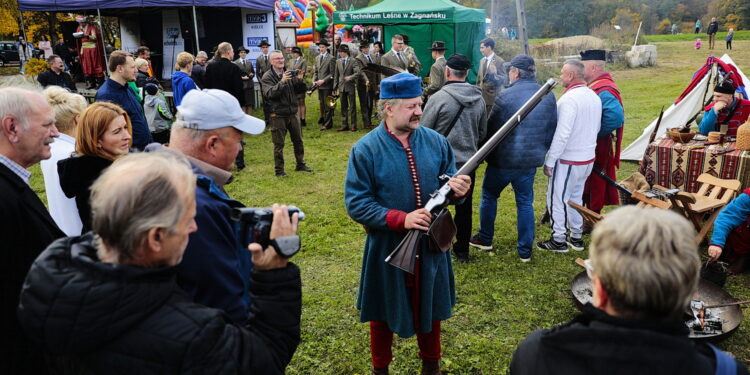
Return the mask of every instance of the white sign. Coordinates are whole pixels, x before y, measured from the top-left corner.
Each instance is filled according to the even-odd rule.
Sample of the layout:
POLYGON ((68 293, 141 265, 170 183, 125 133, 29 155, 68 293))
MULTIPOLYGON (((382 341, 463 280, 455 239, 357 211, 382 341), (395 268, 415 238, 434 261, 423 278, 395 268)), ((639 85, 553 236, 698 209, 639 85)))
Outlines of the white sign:
POLYGON ((174 71, 174 67, 176 60, 176 55, 184 51, 184 40, 181 36, 178 10, 162 10, 163 38, 163 64, 162 77, 168 79, 169 79, 174 71))
MULTIPOLYGON (((254 65, 256 58, 262 53, 259 45, 261 41, 266 40, 270 44, 269 51, 276 49, 274 37, 274 20, 273 13, 269 12, 259 13, 251 9, 241 8, 243 24, 243 45, 250 51, 248 56, 254 65)), ((261 77, 256 77, 257 81, 261 77)))

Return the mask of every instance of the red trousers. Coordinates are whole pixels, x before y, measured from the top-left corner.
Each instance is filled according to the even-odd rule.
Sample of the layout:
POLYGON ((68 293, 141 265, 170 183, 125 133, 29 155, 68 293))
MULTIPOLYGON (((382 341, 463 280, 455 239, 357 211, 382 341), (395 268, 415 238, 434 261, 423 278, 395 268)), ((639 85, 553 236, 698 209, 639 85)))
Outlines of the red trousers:
MULTIPOLYGON (((600 212, 605 205, 615 205, 619 204, 619 196, 616 188, 607 182, 597 174, 592 171, 587 180, 584 187, 583 200, 584 205, 593 211, 600 212)), ((612 137, 608 135, 609 136, 597 138, 597 144, 595 152, 596 157, 593 167, 602 171, 613 180, 617 181, 615 163, 614 153, 612 145, 612 137)))
MULTIPOLYGON (((393 334, 385 321, 371 321, 370 324, 372 365, 376 368, 386 368, 391 362, 393 357, 392 351, 393 334)), ((441 357, 440 330, 440 321, 432 321, 432 332, 425 333, 417 332, 417 337, 419 349, 419 357, 428 361, 438 361, 441 357)))

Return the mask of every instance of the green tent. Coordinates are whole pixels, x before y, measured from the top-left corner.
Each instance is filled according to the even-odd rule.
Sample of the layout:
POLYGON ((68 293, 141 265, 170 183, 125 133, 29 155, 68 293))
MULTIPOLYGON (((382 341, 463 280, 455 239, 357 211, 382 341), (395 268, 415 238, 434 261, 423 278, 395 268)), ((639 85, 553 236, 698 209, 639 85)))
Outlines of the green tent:
POLYGON ((381 39, 384 43, 384 48, 389 51, 391 37, 396 34, 406 34, 409 38, 410 42, 423 66, 421 73, 423 77, 429 74, 430 67, 433 62, 429 48, 432 42, 438 40, 446 42, 446 57, 456 53, 464 54, 471 60, 473 65, 468 78, 469 82, 475 82, 480 58, 479 45, 485 34, 486 10, 461 6, 449 0, 385 0, 377 4, 354 11, 337 11, 333 13, 334 24, 373 24, 384 25, 384 34, 381 39))

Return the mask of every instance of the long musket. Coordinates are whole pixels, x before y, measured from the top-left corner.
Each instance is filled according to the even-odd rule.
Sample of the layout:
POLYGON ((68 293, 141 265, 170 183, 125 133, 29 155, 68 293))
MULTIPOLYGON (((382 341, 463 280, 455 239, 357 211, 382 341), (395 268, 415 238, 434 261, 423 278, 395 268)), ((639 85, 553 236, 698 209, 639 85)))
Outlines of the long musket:
MULTIPOLYGON (((557 84, 554 79, 549 79, 510 119, 504 123, 490 139, 457 171, 455 175, 468 175, 476 170, 479 166, 500 143, 505 139, 557 84)), ((398 246, 385 258, 386 262, 409 273, 413 274, 417 250, 422 236, 425 232, 417 229, 411 229, 398 246)), ((430 200, 425 204, 424 208, 433 214, 433 217, 448 205, 451 189, 447 182, 430 195, 430 200)))

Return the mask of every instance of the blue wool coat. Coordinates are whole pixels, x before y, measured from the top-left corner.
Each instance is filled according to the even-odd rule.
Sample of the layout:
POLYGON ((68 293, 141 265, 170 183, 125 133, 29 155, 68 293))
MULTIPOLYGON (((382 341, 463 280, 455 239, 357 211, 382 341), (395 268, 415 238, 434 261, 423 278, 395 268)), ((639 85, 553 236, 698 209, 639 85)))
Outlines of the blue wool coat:
MULTIPOLYGON (((410 337, 416 333, 409 293, 405 285, 406 272, 387 264, 384 260, 398 245, 407 232, 395 232, 386 225, 386 216, 389 210, 394 209, 409 213, 416 209, 416 200, 405 150, 398 140, 389 134, 382 122, 379 127, 366 135, 355 144, 351 150, 345 185, 345 201, 348 214, 355 220, 368 228, 356 308, 361 310, 360 321, 386 321, 390 329, 402 337, 410 337)), ((444 320, 450 317, 455 303, 455 288, 450 253, 434 253, 422 246, 420 269, 421 276, 420 332, 429 332, 433 320, 444 320)), ((420 127, 410 135, 409 140, 417 167, 423 204, 429 200, 429 194, 440 187, 439 176, 443 174, 454 175, 456 171, 454 157, 449 143, 443 136, 428 128, 420 127)))

